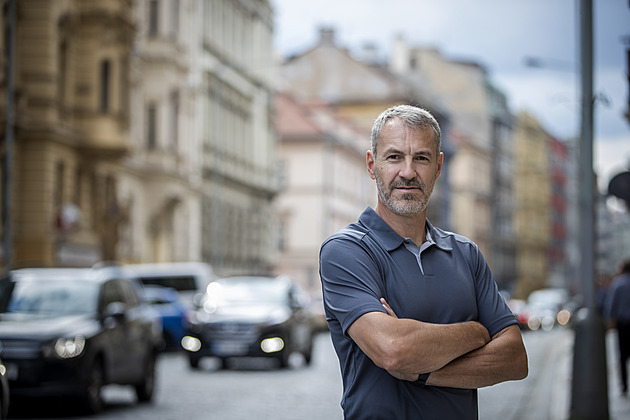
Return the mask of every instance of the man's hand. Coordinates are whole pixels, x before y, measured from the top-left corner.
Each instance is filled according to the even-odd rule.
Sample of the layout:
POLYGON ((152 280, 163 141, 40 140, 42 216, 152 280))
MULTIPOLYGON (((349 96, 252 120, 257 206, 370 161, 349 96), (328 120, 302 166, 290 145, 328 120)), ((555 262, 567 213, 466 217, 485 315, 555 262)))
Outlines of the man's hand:
POLYGON ((380 300, 385 312, 369 312, 359 317, 348 329, 348 334, 367 356, 378 366, 388 371, 396 372, 397 377, 409 378, 412 374, 415 381, 420 373, 432 372, 443 367, 455 359, 473 350, 480 348, 490 341, 490 337, 486 328, 478 322, 472 321, 450 324, 438 324, 423 322, 411 319, 398 319, 395 313, 385 300, 380 300))
POLYGON ((389 305, 384 298, 381 298, 380 301, 387 312, 387 314, 397 319, 398 318, 394 311, 393 310, 389 305))

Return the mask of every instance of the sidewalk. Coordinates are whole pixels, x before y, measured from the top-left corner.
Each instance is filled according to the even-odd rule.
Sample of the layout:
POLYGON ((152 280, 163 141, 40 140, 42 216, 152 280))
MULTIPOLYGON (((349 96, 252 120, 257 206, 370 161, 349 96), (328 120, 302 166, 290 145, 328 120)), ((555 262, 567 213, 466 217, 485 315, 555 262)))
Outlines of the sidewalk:
MULTIPOLYGON (((625 420, 630 419, 630 396, 622 396, 620 390, 620 384, 618 364, 617 360, 618 356, 617 341, 616 333, 613 331, 609 331, 606 337, 608 393, 609 420, 625 420)), ((570 415, 573 360, 573 344, 574 334, 568 336, 567 341, 557 344, 563 346, 563 351, 567 351, 567 356, 558 368, 555 384, 553 388, 557 392, 554 392, 553 405, 550 409, 550 420, 568 420, 570 415)))
POLYGON ((616 333, 615 331, 609 331, 606 338, 607 358, 608 372, 607 370, 608 381, 609 416, 611 420, 619 420, 630 419, 630 393, 623 397, 621 394, 620 375, 618 365, 618 347, 616 333))

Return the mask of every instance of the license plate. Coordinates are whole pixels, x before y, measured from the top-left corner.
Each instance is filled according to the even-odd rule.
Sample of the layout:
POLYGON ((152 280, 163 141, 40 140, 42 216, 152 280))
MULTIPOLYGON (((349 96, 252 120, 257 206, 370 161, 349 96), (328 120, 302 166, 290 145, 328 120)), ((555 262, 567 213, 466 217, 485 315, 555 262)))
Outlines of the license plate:
POLYGON ((17 380, 18 378, 18 367, 16 364, 10 363, 5 363, 6 371, 5 375, 8 380, 13 381, 17 380))
POLYGON ((247 343, 231 341, 216 341, 212 343, 212 348, 213 352, 219 355, 242 355, 247 353, 249 347, 247 343))

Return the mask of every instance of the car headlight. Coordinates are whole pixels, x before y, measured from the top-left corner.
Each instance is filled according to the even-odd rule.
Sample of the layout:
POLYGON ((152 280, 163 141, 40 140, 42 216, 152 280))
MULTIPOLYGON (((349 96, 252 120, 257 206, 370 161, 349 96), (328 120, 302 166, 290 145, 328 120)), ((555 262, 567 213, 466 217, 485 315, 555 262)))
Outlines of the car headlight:
POLYGON ((271 353, 281 351, 284 347, 284 341, 279 337, 273 337, 262 340, 261 345, 261 349, 266 353, 271 353))
POLYGON ((72 338, 60 338, 55 342, 54 347, 54 351, 55 355, 61 358, 65 359, 72 358, 76 357, 80 355, 84 349, 85 345, 85 338, 79 335, 72 338))

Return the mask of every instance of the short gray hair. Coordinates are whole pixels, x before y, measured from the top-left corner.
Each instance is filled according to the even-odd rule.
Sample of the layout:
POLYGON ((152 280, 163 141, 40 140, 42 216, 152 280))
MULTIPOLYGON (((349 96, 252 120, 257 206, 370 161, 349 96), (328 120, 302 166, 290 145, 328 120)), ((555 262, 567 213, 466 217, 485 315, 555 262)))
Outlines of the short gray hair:
POLYGON ((388 120, 396 118, 400 119, 408 128, 415 129, 423 129, 430 128, 433 132, 438 154, 441 150, 441 130, 437 121, 429 111, 423 108, 410 105, 398 105, 389 108, 380 114, 375 121, 371 133, 371 143, 372 153, 376 156, 376 151, 382 130, 388 120))

